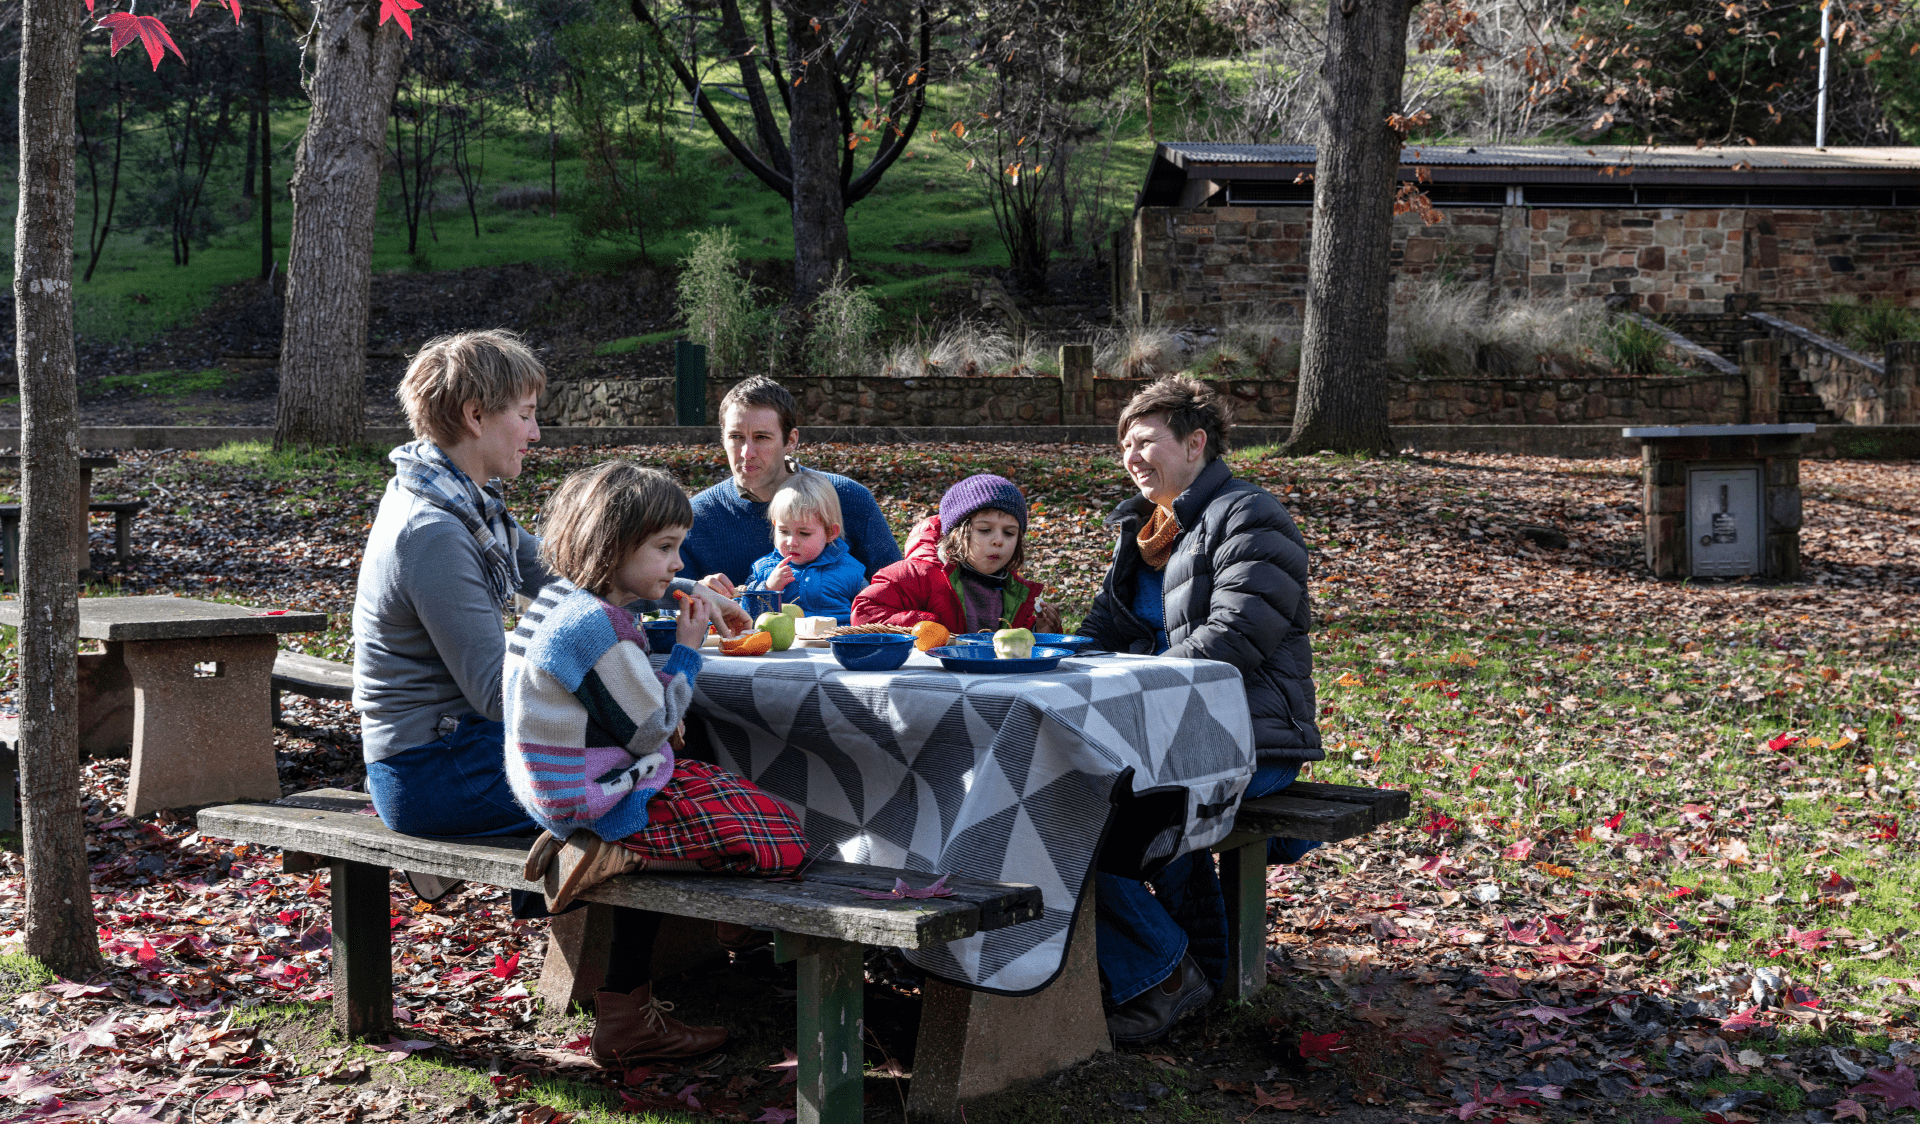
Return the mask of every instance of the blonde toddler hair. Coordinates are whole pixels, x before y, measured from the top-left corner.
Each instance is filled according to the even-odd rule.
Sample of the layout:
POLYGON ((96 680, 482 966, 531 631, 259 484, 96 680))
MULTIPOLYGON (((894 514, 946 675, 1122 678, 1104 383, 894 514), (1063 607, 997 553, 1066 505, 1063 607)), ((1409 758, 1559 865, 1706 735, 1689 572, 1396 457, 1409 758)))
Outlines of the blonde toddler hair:
POLYGON ((836 490, 823 474, 802 469, 793 475, 776 492, 769 504, 769 519, 794 521, 816 518, 826 527, 834 529, 836 538, 843 525, 842 510, 836 490))
POLYGON ((428 342, 412 360, 397 392, 414 435, 445 449, 459 443, 466 434, 462 415, 467 402, 478 402, 483 414, 496 414, 509 409, 530 392, 538 394, 546 387, 544 367, 517 334, 501 328, 440 336, 428 342))
POLYGON ((692 526, 693 512, 685 491, 670 475, 660 470, 614 460, 572 473, 557 489, 543 510, 541 555, 548 568, 580 588, 603 597, 609 592, 615 575, 633 551, 661 530, 692 526))

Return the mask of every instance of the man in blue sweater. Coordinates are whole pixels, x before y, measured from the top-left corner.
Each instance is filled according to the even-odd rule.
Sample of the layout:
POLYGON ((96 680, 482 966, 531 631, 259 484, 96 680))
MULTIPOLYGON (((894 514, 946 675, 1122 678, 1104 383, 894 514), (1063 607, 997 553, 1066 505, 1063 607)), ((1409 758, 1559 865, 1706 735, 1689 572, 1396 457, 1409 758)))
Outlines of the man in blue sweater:
MULTIPOLYGON (((770 378, 752 377, 734 386, 720 403, 722 437, 732 477, 693 497, 694 526, 681 547, 683 574, 700 577, 706 585, 731 598, 750 579, 753 563, 774 550, 768 505, 774 494, 800 467, 791 454, 799 442, 796 401, 788 391, 770 378)), ((834 486, 844 517, 841 535, 870 578, 878 570, 903 558, 890 527, 868 489, 845 476, 822 473, 834 486)))

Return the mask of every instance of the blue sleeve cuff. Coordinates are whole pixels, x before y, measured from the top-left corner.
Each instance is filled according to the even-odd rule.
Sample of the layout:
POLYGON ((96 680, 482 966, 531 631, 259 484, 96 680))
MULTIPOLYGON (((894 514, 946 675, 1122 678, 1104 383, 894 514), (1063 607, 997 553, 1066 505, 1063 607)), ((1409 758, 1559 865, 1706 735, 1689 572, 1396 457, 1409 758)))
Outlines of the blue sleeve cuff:
POLYGON ((697 651, 683 644, 676 644, 662 668, 662 673, 670 678, 676 675, 685 675, 690 686, 694 683, 703 665, 703 659, 697 651))

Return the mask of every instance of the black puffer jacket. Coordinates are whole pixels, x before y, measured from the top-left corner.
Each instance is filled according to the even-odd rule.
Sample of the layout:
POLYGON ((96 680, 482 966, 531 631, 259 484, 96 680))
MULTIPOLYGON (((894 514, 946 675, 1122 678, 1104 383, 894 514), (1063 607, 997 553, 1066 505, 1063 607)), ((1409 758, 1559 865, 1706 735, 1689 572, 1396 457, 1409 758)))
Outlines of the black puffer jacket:
MULTIPOLYGON (((1165 620, 1170 656, 1221 661, 1239 668, 1245 681, 1259 761, 1262 766, 1323 759, 1312 678, 1311 613, 1307 590, 1308 555, 1304 540, 1281 503, 1259 486, 1234 478, 1223 459, 1209 463, 1172 508, 1180 530, 1164 573, 1165 620)), ((1143 495, 1122 502, 1107 522, 1119 533, 1114 559, 1080 631, 1114 651, 1147 653, 1154 649, 1154 629, 1132 611, 1141 560, 1136 536, 1154 507, 1143 495)))

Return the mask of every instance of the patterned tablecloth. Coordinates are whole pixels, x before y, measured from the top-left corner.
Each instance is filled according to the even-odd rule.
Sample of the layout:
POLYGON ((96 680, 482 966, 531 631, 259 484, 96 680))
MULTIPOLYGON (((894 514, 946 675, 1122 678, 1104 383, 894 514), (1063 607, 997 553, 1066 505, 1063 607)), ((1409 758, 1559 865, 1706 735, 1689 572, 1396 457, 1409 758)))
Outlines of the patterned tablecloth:
POLYGON ((821 650, 795 650, 760 658, 708 658, 698 678, 693 711, 704 721, 721 766, 749 777, 799 811, 814 855, 936 873, 951 872, 1042 887, 1045 918, 910 955, 917 966, 948 981, 993 992, 1019 994, 1045 986, 1060 970, 1071 920, 1100 843, 1117 783, 1130 771, 1133 794, 1170 789, 1185 799, 1184 825, 1175 811, 1144 853, 1168 856, 1207 846, 1225 836, 1254 765, 1249 715, 1240 673, 1221 662, 1107 655, 1065 661, 1052 673, 1010 675, 957 674, 917 652, 896 672, 850 672, 821 650))

